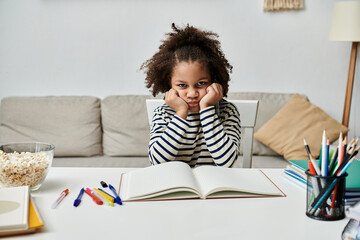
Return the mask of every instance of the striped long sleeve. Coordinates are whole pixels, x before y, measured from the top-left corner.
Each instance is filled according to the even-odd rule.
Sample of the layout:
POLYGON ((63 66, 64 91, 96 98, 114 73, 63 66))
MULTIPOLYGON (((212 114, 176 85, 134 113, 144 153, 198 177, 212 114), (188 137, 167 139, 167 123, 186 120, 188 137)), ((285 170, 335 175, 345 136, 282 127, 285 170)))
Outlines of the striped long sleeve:
POLYGON ((240 121, 239 114, 235 106, 225 100, 221 100, 219 116, 216 114, 215 107, 209 107, 197 113, 189 112, 187 119, 185 120, 175 115, 175 111, 167 105, 160 106, 155 110, 150 133, 149 154, 150 162, 154 165, 169 161, 182 161, 187 163, 192 166, 207 164, 222 166, 227 167, 231 167, 237 158, 239 153, 240 137, 240 121))
POLYGON ((210 153, 215 164, 219 166, 231 167, 237 158, 238 158, 240 146, 240 121, 236 109, 229 108, 227 112, 228 115, 226 121, 222 122, 216 113, 214 106, 202 110, 200 113, 200 119, 204 134, 206 144, 210 153))

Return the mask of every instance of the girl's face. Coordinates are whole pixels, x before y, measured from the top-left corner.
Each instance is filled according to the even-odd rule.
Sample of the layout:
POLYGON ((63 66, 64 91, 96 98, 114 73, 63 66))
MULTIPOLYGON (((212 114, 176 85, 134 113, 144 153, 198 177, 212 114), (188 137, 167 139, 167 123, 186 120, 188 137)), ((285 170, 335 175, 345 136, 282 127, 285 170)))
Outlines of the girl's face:
POLYGON ((211 85, 211 78, 208 69, 197 61, 193 62, 189 61, 189 62, 182 61, 174 67, 171 79, 171 87, 178 92, 180 98, 184 100, 188 105, 191 112, 200 112, 200 100, 206 95, 207 91, 207 87, 211 85))

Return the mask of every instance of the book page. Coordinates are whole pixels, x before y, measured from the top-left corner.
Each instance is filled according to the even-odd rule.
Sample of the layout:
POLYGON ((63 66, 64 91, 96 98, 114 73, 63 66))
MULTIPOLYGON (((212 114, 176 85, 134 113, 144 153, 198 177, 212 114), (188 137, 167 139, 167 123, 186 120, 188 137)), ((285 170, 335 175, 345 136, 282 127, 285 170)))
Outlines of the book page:
POLYGON ((208 196, 220 197, 222 196, 221 192, 223 192, 224 197, 235 196, 264 195, 283 195, 281 191, 258 169, 231 168, 227 168, 212 166, 201 166, 192 170, 200 186, 201 191, 203 195, 208 196))
POLYGON ((196 181, 188 164, 181 162, 169 162, 128 172, 123 177, 122 189, 120 193, 123 200, 134 200, 154 198, 158 198, 163 195, 167 195, 171 193, 185 191, 193 193, 192 196, 196 196, 199 195, 198 187, 196 181))

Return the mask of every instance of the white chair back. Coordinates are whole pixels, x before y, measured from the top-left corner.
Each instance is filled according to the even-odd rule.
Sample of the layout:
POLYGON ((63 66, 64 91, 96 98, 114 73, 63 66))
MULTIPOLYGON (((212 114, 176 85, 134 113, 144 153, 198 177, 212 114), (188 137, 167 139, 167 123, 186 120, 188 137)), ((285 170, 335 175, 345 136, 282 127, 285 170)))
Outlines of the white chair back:
MULTIPOLYGON (((256 122, 259 100, 232 100, 228 99, 226 100, 234 104, 237 108, 240 114, 241 125, 243 133, 243 135, 241 143, 243 147, 243 159, 242 168, 251 168, 252 162, 252 155, 253 143, 254 129, 256 122)), ((154 111, 157 107, 164 104, 164 100, 160 99, 146 99, 148 118, 149 125, 151 125, 154 111)))

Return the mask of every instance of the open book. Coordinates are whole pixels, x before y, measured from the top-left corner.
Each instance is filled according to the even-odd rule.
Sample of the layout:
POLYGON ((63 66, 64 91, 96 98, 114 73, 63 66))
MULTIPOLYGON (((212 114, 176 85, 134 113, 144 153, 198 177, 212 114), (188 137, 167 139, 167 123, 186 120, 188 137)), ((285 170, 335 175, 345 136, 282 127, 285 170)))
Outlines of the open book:
POLYGON ((162 164, 128 172, 121 175, 119 194, 123 201, 146 200, 162 200, 175 199, 198 198, 218 198, 245 197, 286 196, 261 170, 255 169, 231 168, 225 168, 213 166, 202 166, 191 169, 188 164, 181 162, 169 162, 162 164))

